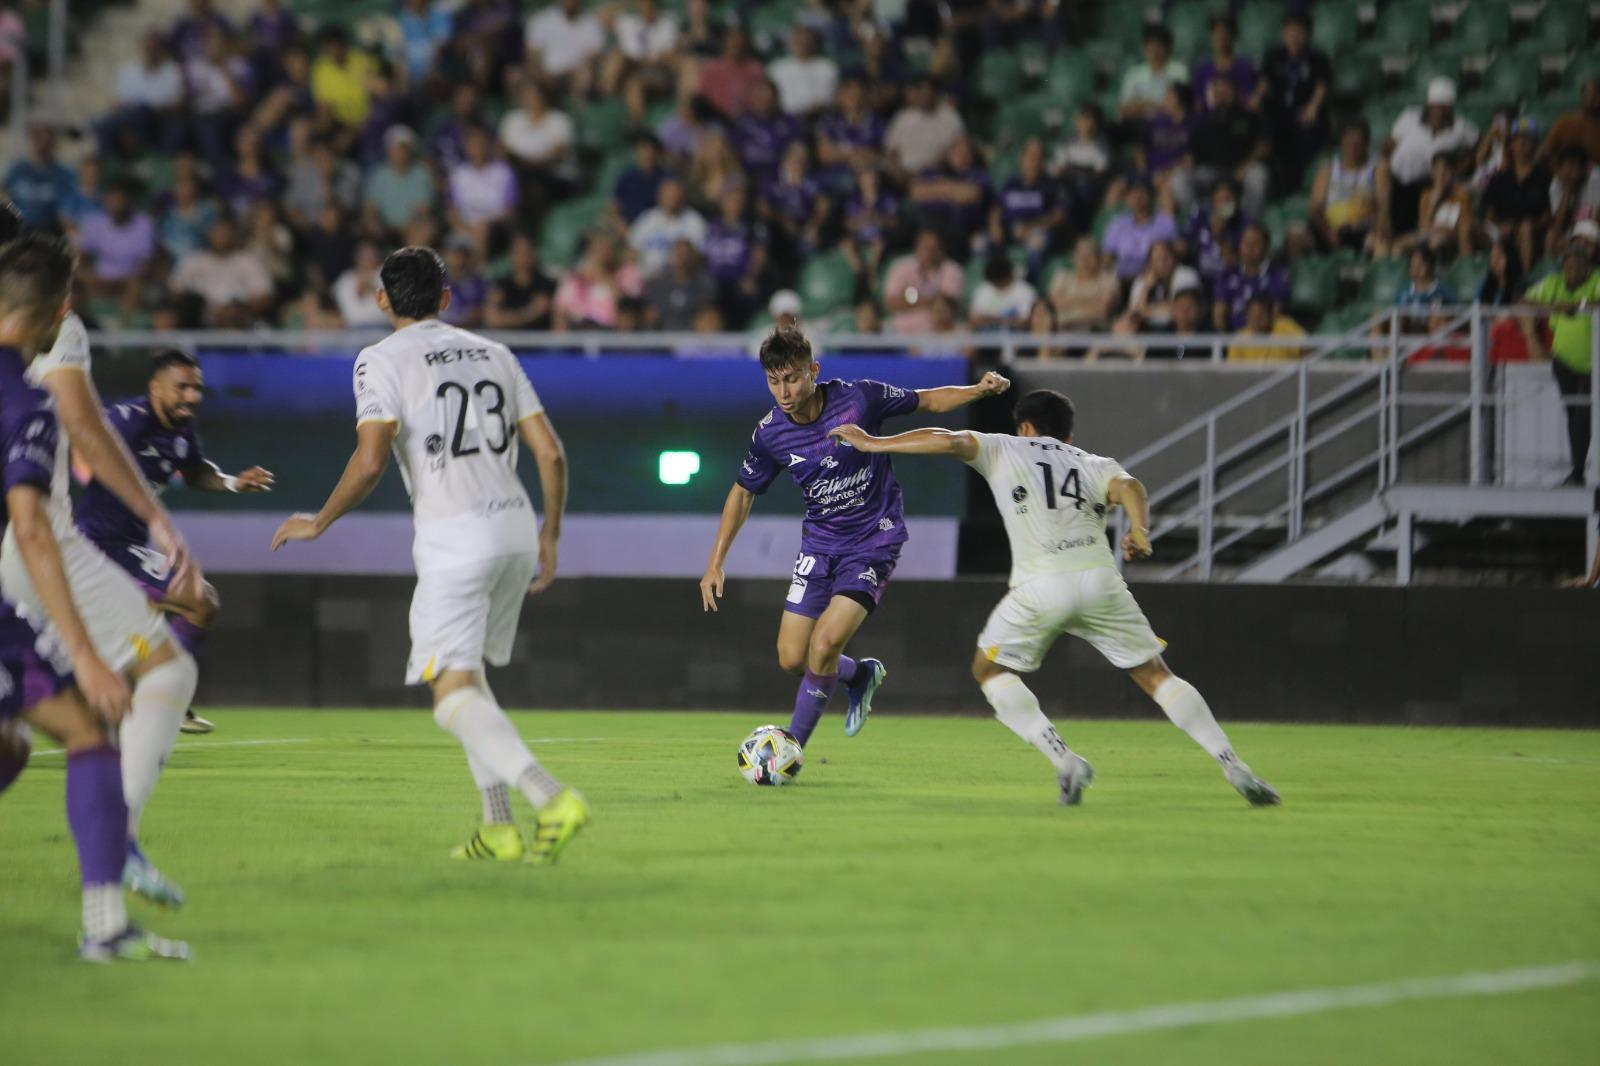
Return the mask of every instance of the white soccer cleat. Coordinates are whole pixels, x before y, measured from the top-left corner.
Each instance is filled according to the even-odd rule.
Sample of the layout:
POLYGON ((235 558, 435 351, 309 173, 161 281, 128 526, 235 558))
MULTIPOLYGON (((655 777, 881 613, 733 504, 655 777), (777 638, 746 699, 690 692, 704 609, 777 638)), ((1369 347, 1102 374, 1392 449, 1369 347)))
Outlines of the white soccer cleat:
POLYGON ((1247 765, 1240 762, 1232 762, 1224 765, 1224 774, 1231 785, 1253 806, 1272 806, 1281 804, 1281 797, 1271 786, 1253 774, 1247 765))
POLYGON ((1094 778, 1094 771, 1092 765, 1075 753, 1070 756, 1072 761, 1068 769, 1058 775, 1059 795, 1059 806, 1075 806, 1081 804, 1084 790, 1091 785, 1094 778))
POLYGON ((215 727, 211 721, 197 715, 191 708, 186 713, 185 717, 180 725, 180 732, 187 734, 208 734, 214 731, 215 727))

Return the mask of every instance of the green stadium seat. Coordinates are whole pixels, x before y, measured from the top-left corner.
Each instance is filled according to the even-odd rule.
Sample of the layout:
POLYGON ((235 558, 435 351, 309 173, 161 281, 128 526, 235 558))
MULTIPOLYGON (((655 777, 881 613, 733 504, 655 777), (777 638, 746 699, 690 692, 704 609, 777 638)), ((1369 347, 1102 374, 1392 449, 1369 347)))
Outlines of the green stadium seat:
POLYGON ((1290 304, 1299 317, 1323 317, 1335 308, 1338 296, 1340 262, 1332 256, 1308 256, 1296 263, 1291 272, 1291 293, 1290 304))
POLYGON ((613 151, 605 156, 595 173, 591 186, 592 193, 599 196, 610 196, 620 175, 633 161, 631 149, 613 151))
POLYGON ((980 59, 975 77, 975 86, 978 96, 992 102, 1006 101, 1016 97, 1022 91, 1023 75, 1021 63, 1014 53, 1001 50, 985 51, 980 59))
POLYGON ((602 154, 608 154, 613 151, 627 146, 629 135, 629 116, 624 102, 616 97, 580 104, 572 108, 571 117, 577 129, 579 143, 582 148, 602 154))
POLYGON ((1523 54, 1504 53, 1498 56, 1485 71, 1478 91, 1493 98, 1500 103, 1515 103, 1534 96, 1538 93, 1539 75, 1538 66, 1523 54))
POLYGON ((1268 230, 1271 239, 1272 247, 1276 251, 1283 251, 1288 228, 1291 224, 1304 221, 1308 215, 1307 197, 1297 194, 1267 205, 1263 211, 1261 220, 1268 230))
POLYGON ((841 252, 828 252, 812 256, 801 271, 798 286, 805 313, 811 319, 842 307, 849 307, 853 302, 855 291, 855 274, 841 252))
POLYGON ((1396 0, 1381 11, 1375 24, 1373 37, 1363 46, 1365 50, 1378 55, 1412 55, 1425 49, 1431 40, 1432 28, 1431 5, 1415 0, 1396 0))
POLYGON ((1327 53, 1334 61, 1335 71, 1353 53, 1359 32, 1357 0, 1329 0, 1315 5, 1312 37, 1314 45, 1327 53))
POLYGON ((1546 96, 1530 102, 1523 108, 1523 113, 1537 122, 1541 139, 1559 118, 1573 108, 1571 102, 1546 96))
POLYGON ((1561 265, 1558 260, 1551 258, 1546 258, 1537 261, 1528 271, 1526 277, 1526 283, 1530 287, 1543 278, 1559 270, 1561 265))
POLYGON ((593 196, 589 198, 562 203, 550 210, 543 221, 539 244, 541 258, 547 266, 565 269, 572 267, 576 263, 584 238, 605 210, 607 200, 605 196, 593 196))
POLYGON ((1452 27, 1450 41, 1456 47, 1476 53, 1494 52, 1504 48, 1510 36, 1509 5, 1491 0, 1475 0, 1463 6, 1452 27))
POLYGON ((1380 59, 1376 54, 1351 50, 1340 57, 1339 61, 1333 64, 1333 74, 1332 87, 1335 95, 1352 100, 1361 99, 1371 94, 1381 83, 1382 72, 1380 59))
POLYGON ((1095 71, 1092 60, 1086 54, 1063 52, 1056 55, 1048 67, 1044 81, 1044 91, 1057 102, 1065 106, 1073 106, 1093 94, 1095 71))
MULTIPOLYGON (((1372 315, 1374 309, 1368 305, 1357 303, 1336 309, 1324 316, 1319 326, 1320 332, 1330 334, 1341 334, 1360 329, 1372 315)), ((1369 349, 1363 344, 1358 352, 1353 350, 1334 354, 1333 358, 1367 358, 1369 349)))
POLYGON ((1281 40, 1283 5, 1269 0, 1254 0, 1240 9, 1237 16, 1238 30, 1236 49, 1239 54, 1249 57, 1258 64, 1266 50, 1281 40))
POLYGON ((1564 55, 1583 48, 1588 37, 1588 14, 1584 3, 1565 3, 1560 0, 1548 0, 1534 20, 1526 37, 1516 47, 1525 52, 1564 55))
POLYGON ((1001 150, 1015 149, 1032 137, 1042 137, 1065 124, 1069 112, 1053 97, 1043 93, 1021 98, 1002 106, 997 112, 990 128, 992 139, 1001 150))
POLYGON ((1036 84, 1042 80, 1049 66, 1051 57, 1050 51, 1044 42, 1039 40, 1024 40, 1017 45, 1016 56, 1026 82, 1030 84, 1036 84))
POLYGON ((1367 265, 1360 287, 1360 301, 1370 307, 1378 306, 1385 307, 1393 304, 1396 293, 1408 283, 1408 263, 1404 260, 1376 260, 1367 265))
POLYGON ((1563 71, 1563 82, 1569 91, 1574 93, 1580 89, 1583 82, 1591 78, 1600 78, 1600 51, 1590 51, 1574 57, 1563 71))
POLYGON ((1372 145, 1380 145, 1389 134, 1395 121, 1403 110, 1413 102, 1414 94, 1407 93, 1390 96, 1379 96, 1368 100, 1361 108, 1361 113, 1370 128, 1372 145))
POLYGON ((1174 38, 1174 55, 1192 65, 1198 59, 1209 54, 1209 23, 1214 13, 1209 5, 1202 3, 1188 3, 1175 6, 1167 12, 1166 23, 1174 38))
POLYGON ((1488 271, 1488 254, 1477 254, 1457 259, 1446 272, 1445 279, 1463 301, 1470 302, 1476 295, 1488 271))

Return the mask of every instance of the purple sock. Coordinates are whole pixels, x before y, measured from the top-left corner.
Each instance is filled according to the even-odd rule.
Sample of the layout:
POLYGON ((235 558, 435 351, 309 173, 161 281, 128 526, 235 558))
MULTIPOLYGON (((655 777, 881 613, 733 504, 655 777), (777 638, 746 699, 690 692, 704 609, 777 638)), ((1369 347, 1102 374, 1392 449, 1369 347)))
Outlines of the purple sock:
POLYGON ((794 710, 789 730, 803 748, 819 721, 838 683, 838 675, 816 675, 807 669, 798 688, 794 710))
POLYGON ((839 681, 848 685, 854 680, 857 670, 857 661, 847 656, 841 655, 839 661, 837 673, 839 681))
POLYGON ((207 635, 207 630, 178 615, 168 615, 167 622, 178 644, 192 655, 198 655, 207 635))
POLYGON ((111 883, 120 884, 127 855, 127 828, 128 812, 124 797, 119 753, 108 745, 70 754, 66 758, 66 800, 69 825, 78 849, 82 882, 86 886, 111 883))

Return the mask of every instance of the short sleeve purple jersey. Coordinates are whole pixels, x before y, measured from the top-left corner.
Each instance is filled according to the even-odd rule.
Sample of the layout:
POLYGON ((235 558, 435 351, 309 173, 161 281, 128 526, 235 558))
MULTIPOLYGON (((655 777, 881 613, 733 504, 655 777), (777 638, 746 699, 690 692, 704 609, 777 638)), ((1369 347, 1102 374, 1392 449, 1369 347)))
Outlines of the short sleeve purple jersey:
MULTIPOLYGON (((18 349, 0 346, 0 491, 0 532, 10 523, 4 493, 23 485, 34 486, 45 498, 50 495, 57 442, 58 426, 49 394, 30 386, 25 379, 26 365, 18 349)), ((18 617, 9 603, 0 602, 0 659, 10 660, 33 649, 39 637, 30 625, 18 617)), ((10 699, 0 699, 0 717, 11 717, 23 706, 10 699)))
POLYGON ((862 453, 826 437, 831 428, 854 423, 875 436, 886 418, 915 412, 919 402, 916 392, 871 380, 819 382, 824 399, 821 415, 812 423, 797 424, 775 406, 758 425, 738 476, 738 483, 754 494, 762 494, 785 468, 807 500, 802 533, 802 551, 835 555, 866 548, 895 546, 907 541, 902 496, 888 455, 862 453))
MULTIPOLYGON (((192 421, 172 427, 166 426, 151 410, 147 399, 140 397, 110 403, 105 407, 106 420, 124 441, 143 475, 158 493, 177 478, 192 479, 203 471, 205 462, 200 441, 192 421)), ((119 544, 146 544, 149 529, 108 490, 96 480, 87 487, 76 509, 76 524, 85 537, 102 548, 119 544)))

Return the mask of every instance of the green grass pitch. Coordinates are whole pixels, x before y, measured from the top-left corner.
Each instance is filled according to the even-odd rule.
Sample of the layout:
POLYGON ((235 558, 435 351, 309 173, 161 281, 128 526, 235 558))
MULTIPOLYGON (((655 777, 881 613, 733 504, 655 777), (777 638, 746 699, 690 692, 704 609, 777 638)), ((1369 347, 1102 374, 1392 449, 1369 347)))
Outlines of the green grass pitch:
MULTIPOLYGON (((196 963, 90 967, 75 960, 76 870, 62 811, 62 758, 43 754, 0 803, 0 1060, 7 1064, 437 1064, 524 1066, 659 1049, 1005 1023, 1278 992, 1600 959, 1600 733, 1233 725, 1237 748, 1286 798, 1281 810, 1248 809, 1199 750, 1165 722, 1061 722, 1063 733, 1100 773, 1081 809, 1056 808, 1049 766, 992 720, 878 715, 858 739, 844 739, 838 714, 823 721, 796 787, 752 789, 735 772, 735 744, 769 714, 519 713, 516 722, 552 771, 586 791, 597 819, 555 869, 450 861, 446 852, 473 831, 478 802, 460 750, 423 712, 218 711, 213 737, 183 737, 145 821, 146 850, 190 893, 188 909, 167 915, 131 902, 138 921, 195 944, 196 963)), ((944 1064, 1419 1064, 1590 1063, 1600 1040, 1600 983, 1128 1034, 1083 1043, 916 1055, 875 1061, 944 1064)))

